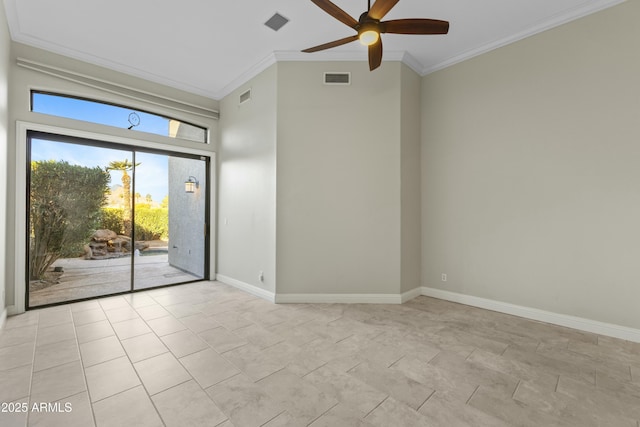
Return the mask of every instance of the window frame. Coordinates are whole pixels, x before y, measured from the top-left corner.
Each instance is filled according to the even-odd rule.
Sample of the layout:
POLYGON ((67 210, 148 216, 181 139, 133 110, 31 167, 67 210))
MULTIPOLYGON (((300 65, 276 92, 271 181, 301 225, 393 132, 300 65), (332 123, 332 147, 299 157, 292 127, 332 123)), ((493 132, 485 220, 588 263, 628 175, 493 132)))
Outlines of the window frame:
POLYGON ((99 104, 120 108, 131 110, 133 112, 138 112, 148 114, 168 120, 173 120, 203 130, 203 141, 173 137, 168 134, 164 135, 157 133, 142 131, 136 131, 139 132, 162 136, 164 137, 192 142, 199 144, 210 144, 210 129, 184 120, 162 114, 139 108, 121 104, 114 102, 57 92, 35 89, 31 89, 29 97, 29 111, 41 114, 45 114, 51 116, 60 117, 107 126, 119 129, 119 127, 93 121, 89 121, 68 116, 50 114, 34 110, 34 95, 39 94, 63 98, 72 99, 99 104))

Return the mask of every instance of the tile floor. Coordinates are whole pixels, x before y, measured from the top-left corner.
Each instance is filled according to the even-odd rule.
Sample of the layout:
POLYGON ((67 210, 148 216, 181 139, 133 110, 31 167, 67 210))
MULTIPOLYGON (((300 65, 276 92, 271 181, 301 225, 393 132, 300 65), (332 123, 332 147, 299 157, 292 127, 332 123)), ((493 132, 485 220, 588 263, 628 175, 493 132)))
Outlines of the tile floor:
POLYGON ((619 426, 640 427, 640 345, 420 296, 404 305, 318 304, 275 305, 217 282, 204 282, 32 311, 9 319, 0 334, 0 426, 218 426, 222 427, 277 426, 619 426))

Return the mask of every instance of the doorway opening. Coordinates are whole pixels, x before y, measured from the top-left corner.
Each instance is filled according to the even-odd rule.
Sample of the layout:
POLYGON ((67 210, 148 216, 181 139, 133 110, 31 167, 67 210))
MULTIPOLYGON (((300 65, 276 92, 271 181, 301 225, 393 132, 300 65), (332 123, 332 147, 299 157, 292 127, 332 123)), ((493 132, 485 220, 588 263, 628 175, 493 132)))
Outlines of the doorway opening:
POLYGON ((209 276, 209 240, 208 223, 210 204, 208 187, 210 159, 204 156, 186 154, 34 131, 27 132, 27 219, 26 308, 32 308, 202 280, 209 276))

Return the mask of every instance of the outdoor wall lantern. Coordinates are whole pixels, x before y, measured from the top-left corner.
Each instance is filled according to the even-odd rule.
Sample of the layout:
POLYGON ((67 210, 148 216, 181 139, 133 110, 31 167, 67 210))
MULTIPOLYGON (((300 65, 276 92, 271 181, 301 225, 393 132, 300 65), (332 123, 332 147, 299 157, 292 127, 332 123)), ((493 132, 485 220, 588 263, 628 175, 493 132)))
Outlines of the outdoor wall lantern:
POLYGON ((194 193, 195 189, 199 187, 199 182, 195 177, 191 176, 189 176, 187 181, 185 181, 185 192, 188 193, 194 193))

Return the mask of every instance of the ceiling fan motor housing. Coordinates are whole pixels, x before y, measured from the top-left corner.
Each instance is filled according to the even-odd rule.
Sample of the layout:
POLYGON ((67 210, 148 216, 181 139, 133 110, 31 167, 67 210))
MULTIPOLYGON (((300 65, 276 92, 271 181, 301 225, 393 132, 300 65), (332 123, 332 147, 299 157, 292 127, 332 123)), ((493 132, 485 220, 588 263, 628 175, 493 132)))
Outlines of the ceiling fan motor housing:
POLYGON ((370 45, 375 44, 379 40, 381 31, 380 22, 381 21, 371 18, 366 11, 360 16, 359 21, 355 28, 358 33, 358 37, 361 43, 365 45, 370 45))
POLYGON ((368 12, 365 12, 360 16, 358 24, 355 28, 359 35, 363 32, 371 30, 380 33, 380 21, 369 17, 368 12))

